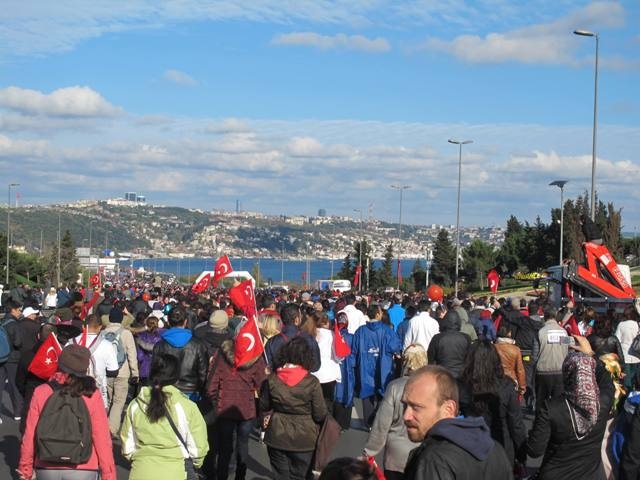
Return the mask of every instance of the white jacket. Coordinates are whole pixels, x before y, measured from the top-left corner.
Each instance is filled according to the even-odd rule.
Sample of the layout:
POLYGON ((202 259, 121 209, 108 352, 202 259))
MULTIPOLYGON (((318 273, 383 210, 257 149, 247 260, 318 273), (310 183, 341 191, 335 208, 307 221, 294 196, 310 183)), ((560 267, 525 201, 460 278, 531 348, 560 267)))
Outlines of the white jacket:
POLYGON ((624 320, 618 324, 615 334, 621 345, 624 357, 624 363, 634 364, 636 363, 640 363, 640 358, 630 354, 629 350, 634 339, 638 335, 640 328, 638 324, 635 320, 624 320))
POLYGON ((428 312, 421 312, 409 321, 409 327, 405 335, 403 348, 405 349, 412 344, 420 344, 427 351, 432 338, 440 332, 439 323, 430 316, 428 312))
POLYGON ((318 328, 316 338, 320 352, 320 368, 311 374, 317 377, 320 383, 328 383, 334 381, 341 382, 341 372, 339 363, 336 360, 334 354, 334 342, 333 331, 325 328, 318 328))

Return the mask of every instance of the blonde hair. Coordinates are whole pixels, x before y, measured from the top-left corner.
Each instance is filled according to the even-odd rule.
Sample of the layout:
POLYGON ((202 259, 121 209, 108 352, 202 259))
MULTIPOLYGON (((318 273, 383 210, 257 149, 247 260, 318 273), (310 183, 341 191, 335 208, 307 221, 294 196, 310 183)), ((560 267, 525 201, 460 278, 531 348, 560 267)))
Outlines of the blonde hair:
POLYGON ((278 316, 270 314, 259 314, 259 322, 262 326, 262 333, 266 340, 280 333, 282 327, 280 318, 278 316))
POLYGON ((427 365, 428 364, 427 353, 422 345, 418 344, 411 344, 404 350, 403 354, 402 375, 409 375, 414 372, 427 365))

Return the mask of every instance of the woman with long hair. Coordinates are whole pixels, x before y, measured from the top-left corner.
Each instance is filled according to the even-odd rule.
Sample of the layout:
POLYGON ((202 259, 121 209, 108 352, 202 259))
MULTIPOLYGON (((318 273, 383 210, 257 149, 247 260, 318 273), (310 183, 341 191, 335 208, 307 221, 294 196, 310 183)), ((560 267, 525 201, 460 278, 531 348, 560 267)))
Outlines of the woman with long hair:
POLYGON ((168 478, 175 479, 185 479, 187 465, 191 462, 195 468, 200 467, 209 448, 204 420, 195 403, 191 401, 175 387, 179 377, 179 366, 177 358, 167 354, 161 354, 153 357, 149 377, 149 386, 144 386, 136 398, 129 404, 120 433, 122 444, 122 454, 132 463, 129 480, 140 480, 168 478))
POLYGON ((153 347, 162 339, 161 334, 165 331, 159 327, 159 321, 157 317, 153 316, 149 316, 144 320, 145 330, 135 335, 135 339, 139 372, 140 381, 141 385, 148 385, 148 380, 151 366, 153 347))
POLYGON ((427 364, 427 354, 423 346, 419 344, 413 344, 404 349, 402 370, 403 376, 390 382, 387 388, 374 420, 364 451, 366 457, 376 457, 384 448, 384 475, 387 480, 402 480, 404 476, 403 472, 409 456, 410 451, 420 445, 409 440, 403 418, 403 412, 402 395, 409 376, 414 372, 427 364))
POLYGON ((480 416, 484 418, 490 429, 492 438, 503 446, 512 465, 517 461, 523 463, 526 459, 524 448, 526 441, 526 432, 518 399, 516 384, 510 377, 506 376, 499 356, 494 345, 485 339, 471 345, 465 361, 465 365, 459 380, 459 390, 460 410, 466 416, 480 416))
POLYGON ((263 313, 258 316, 258 322, 263 341, 264 344, 272 337, 279 334, 282 329, 282 322, 279 315, 268 313, 263 313))
MULTIPOLYGON (((35 478, 45 480, 53 479, 68 480, 96 480, 101 476, 102 480, 116 480, 116 472, 107 416, 102 397, 96 386, 95 379, 87 374, 92 354, 87 348, 73 344, 65 347, 58 357, 58 372, 45 384, 38 386, 33 393, 29 407, 25 431, 22 440, 19 463, 17 471, 21 480, 31 480, 35 469, 35 478), (37 439, 44 427, 40 421, 47 402, 54 393, 54 388, 58 396, 67 398, 68 402, 73 403, 74 399, 81 398, 86 408, 90 423, 87 427, 91 431, 83 433, 91 438, 91 450, 88 460, 79 464, 56 463, 44 461, 40 456, 37 439)), ((64 436, 66 426, 60 425, 60 431, 64 436)))
POLYGON ((512 337, 512 332, 511 325, 507 322, 501 322, 497 332, 497 337, 495 345, 496 350, 500 358, 504 373, 516 383, 517 388, 519 395, 524 395, 527 389, 526 378, 526 374, 523 363, 521 350, 516 344, 512 337))
POLYGON ((263 414, 266 431, 264 441, 267 446, 272 469, 277 479, 303 480, 307 477, 322 422, 328 414, 318 379, 309 373, 314 360, 309 343, 303 337, 295 337, 278 349, 274 362, 274 369, 262 386, 260 396, 260 410, 263 414))

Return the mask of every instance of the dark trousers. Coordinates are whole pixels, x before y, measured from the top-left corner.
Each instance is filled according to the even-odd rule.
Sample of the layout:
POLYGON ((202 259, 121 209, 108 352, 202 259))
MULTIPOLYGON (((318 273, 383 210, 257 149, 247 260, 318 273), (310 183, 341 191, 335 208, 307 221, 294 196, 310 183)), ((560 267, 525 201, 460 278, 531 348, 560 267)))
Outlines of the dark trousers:
POLYGON ((523 352, 522 356, 523 364, 525 372, 526 380, 526 390, 524 395, 525 405, 528 409, 533 410, 535 403, 535 365, 532 359, 531 354, 523 352))
POLYGON ((640 372, 640 363, 623 363, 623 371, 625 375, 624 380, 624 386, 628 392, 632 391, 638 383, 638 379, 637 377, 640 372))
POLYGON ((333 382, 322 383, 321 386, 324 400, 327 407, 327 411, 331 413, 333 410, 334 397, 336 382, 332 381, 333 382))
POLYGON ((17 367, 17 363, 7 362, 0 366, 0 405, 5 387, 7 388, 11 401, 13 409, 13 415, 17 417, 22 415, 23 409, 23 401, 22 397, 17 389, 15 382, 17 367), (9 382, 5 383, 6 379, 9 382))
POLYGON ((547 399, 560 395, 564 392, 563 374, 536 374, 535 378, 536 392, 536 413, 540 410, 547 399))
POLYGON ((229 471, 229 465, 234 450, 233 445, 234 431, 236 435, 236 442, 235 447, 237 460, 236 477, 240 478, 237 474, 246 472, 246 464, 248 457, 248 447, 249 437, 256 419, 242 420, 236 420, 225 418, 218 418, 214 428, 214 444, 211 446, 214 450, 214 460, 216 464, 216 478, 220 480, 227 479, 229 471))
POLYGON ((273 471, 275 480, 305 480, 309 471, 314 451, 302 452, 295 452, 282 450, 268 447, 268 453, 272 470, 273 471))
POLYGON ((371 428, 380 402, 382 398, 376 394, 367 398, 362 398, 363 412, 363 420, 368 428, 371 428))
POLYGON ((336 401, 333 406, 333 415, 336 420, 341 427, 342 430, 347 430, 350 428, 352 413, 353 406, 346 406, 336 401))

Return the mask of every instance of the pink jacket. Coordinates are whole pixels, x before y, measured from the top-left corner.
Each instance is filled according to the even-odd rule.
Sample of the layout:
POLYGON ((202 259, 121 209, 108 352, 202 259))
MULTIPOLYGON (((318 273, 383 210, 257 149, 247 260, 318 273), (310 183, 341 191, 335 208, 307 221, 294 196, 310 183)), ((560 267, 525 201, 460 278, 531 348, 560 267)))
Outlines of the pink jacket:
POLYGON ((26 428, 22 440, 18 470, 22 478, 31 479, 34 468, 68 469, 87 470, 100 470, 102 480, 116 480, 116 471, 113 454, 113 449, 108 422, 103 400, 99 390, 95 391, 91 397, 83 397, 91 418, 93 447, 92 455, 87 463, 80 465, 69 467, 39 461, 35 457, 35 430, 42 410, 46 401, 52 393, 51 387, 47 383, 36 387, 30 403, 26 424, 26 428))

